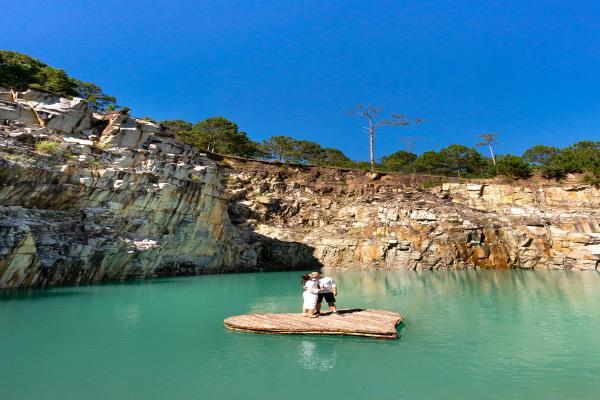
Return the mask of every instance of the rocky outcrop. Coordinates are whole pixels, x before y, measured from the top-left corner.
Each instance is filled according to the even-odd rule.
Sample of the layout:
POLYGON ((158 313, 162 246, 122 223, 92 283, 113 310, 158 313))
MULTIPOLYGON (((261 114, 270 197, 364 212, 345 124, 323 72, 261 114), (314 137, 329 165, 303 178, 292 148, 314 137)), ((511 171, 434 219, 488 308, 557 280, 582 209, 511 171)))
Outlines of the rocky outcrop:
POLYGON ((15 92, 0 88, 0 120, 17 120, 23 123, 35 126, 36 125, 60 132, 69 134, 82 132, 91 128, 93 116, 85 101, 79 98, 69 99, 58 97, 54 95, 30 90, 23 92, 15 92))
POLYGON ((0 114, 0 164, 0 287, 42 286, 52 284, 95 282, 110 279, 120 279, 253 269, 257 262, 256 251, 242 240, 228 218, 226 197, 222 189, 217 165, 204 154, 176 142, 173 134, 157 124, 132 118, 124 114, 93 115, 81 99, 69 100, 28 92, 16 94, 11 101, 2 100, 0 114), (52 146, 39 147, 42 142, 52 146))
POLYGON ((595 270, 600 265, 600 189, 587 185, 464 183, 445 183, 438 177, 411 176, 271 163, 210 155, 176 141, 173 132, 154 122, 133 118, 124 113, 94 114, 81 99, 66 99, 31 91, 20 93, 0 89, 0 288, 95 282, 105 280, 266 269, 375 267, 409 269, 515 268, 595 270))
MULTIPOLYGON (((374 176, 365 172, 298 166, 294 167, 231 159, 227 186, 233 201, 229 206, 233 221, 247 237, 255 233, 281 240, 304 243, 314 248, 313 256, 323 265, 335 268, 366 267, 414 269, 516 268, 596 270, 600 263, 600 190, 590 185, 537 185, 525 186, 484 183, 440 183, 439 178, 407 176, 393 174, 374 176)), ((294 254, 285 254, 286 258, 294 258, 294 254)))

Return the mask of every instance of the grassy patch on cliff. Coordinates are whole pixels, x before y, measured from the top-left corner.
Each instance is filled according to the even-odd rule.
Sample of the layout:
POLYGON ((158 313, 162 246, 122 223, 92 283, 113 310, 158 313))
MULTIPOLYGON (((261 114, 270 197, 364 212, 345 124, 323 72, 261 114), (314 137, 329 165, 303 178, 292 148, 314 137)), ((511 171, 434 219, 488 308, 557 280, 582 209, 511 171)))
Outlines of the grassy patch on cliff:
POLYGON ((63 151, 61 144, 58 142, 50 140, 44 140, 35 144, 35 150, 40 153, 50 155, 62 155, 63 151))

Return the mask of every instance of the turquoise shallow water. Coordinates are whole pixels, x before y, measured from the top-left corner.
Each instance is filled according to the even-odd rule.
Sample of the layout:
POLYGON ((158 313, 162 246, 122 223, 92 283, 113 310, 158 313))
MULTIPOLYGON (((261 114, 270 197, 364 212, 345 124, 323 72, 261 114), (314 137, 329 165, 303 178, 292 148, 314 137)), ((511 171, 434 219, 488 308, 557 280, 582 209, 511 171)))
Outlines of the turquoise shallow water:
POLYGON ((0 295, 0 399, 303 399, 323 396, 339 399, 599 399, 600 392, 600 275, 595 272, 472 271, 454 272, 369 272, 333 272, 340 286, 339 304, 343 307, 373 307, 399 311, 408 317, 397 342, 357 338, 261 335, 231 332, 223 328, 222 320, 229 315, 263 311, 289 312, 298 310, 301 303, 297 272, 204 276, 119 284, 4 293, 0 295))

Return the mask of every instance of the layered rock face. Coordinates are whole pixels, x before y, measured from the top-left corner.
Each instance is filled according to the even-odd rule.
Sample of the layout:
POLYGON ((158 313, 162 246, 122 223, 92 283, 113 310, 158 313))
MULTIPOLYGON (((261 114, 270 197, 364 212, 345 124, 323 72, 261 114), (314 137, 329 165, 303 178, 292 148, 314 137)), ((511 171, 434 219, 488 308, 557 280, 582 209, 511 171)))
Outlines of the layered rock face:
POLYGON ((587 185, 519 185, 444 183, 441 178, 389 174, 385 175, 329 168, 285 165, 210 155, 175 141, 174 133, 157 124, 118 113, 94 114, 81 99, 68 100, 36 92, 16 93, 0 89, 0 288, 72 284, 109 280, 263 269, 334 268, 452 269, 471 268, 522 268, 595 270, 600 266, 600 189, 587 185))
MULTIPOLYGON (((247 237, 255 233, 278 239, 282 242, 300 242, 314 248, 313 255, 323 266, 337 268, 374 266, 388 268, 411 269, 515 268, 595 270, 600 263, 600 189, 588 185, 530 186, 484 184, 440 183, 439 178, 372 174, 356 171, 309 167, 294 167, 231 159, 227 186, 232 198, 230 209, 233 221, 247 237)), ((281 261, 296 258, 293 247, 282 253, 281 261)))
POLYGON ((66 100, 35 92, 15 93, 0 90, 0 149, 0 288, 93 282, 110 279, 121 279, 250 269, 256 266, 257 258, 254 249, 243 242, 228 218, 226 198, 222 189, 217 165, 205 155, 190 147, 175 142, 174 134, 159 125, 120 114, 94 115, 80 99, 66 100))

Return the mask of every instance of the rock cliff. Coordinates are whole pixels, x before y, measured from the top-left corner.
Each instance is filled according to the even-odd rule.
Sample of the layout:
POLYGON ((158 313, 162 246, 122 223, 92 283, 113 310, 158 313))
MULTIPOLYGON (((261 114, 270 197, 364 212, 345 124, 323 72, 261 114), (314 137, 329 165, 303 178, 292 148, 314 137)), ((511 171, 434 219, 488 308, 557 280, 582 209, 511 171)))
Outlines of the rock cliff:
POLYGON ((242 241, 227 216, 227 199, 222 189, 217 165, 204 154, 176 142, 173 133, 156 124, 122 114, 94 115, 80 99, 67 100, 35 92, 15 93, 0 90, 0 182, 0 287, 38 286, 90 282, 105 280, 252 269, 256 266, 257 257, 253 249, 242 241))
MULTIPOLYGON (((406 269, 516 268, 596 270, 600 264, 600 190, 590 185, 581 185, 462 183, 442 183, 439 178, 389 174, 385 175, 318 167, 274 165, 262 162, 228 159, 227 186, 231 198, 230 215, 244 236, 251 241, 253 235, 278 239, 282 243, 292 242, 308 244, 313 250, 313 256, 324 266, 335 268, 362 267, 367 266, 406 269)), ((279 248, 281 262, 298 258, 293 248, 279 248)))
POLYGON ((108 280, 246 270, 330 267, 376 267, 413 269, 464 268, 524 268, 597 269, 600 263, 600 190, 588 185, 503 185, 488 183, 445 183, 436 177, 370 174, 360 171, 275 164, 207 154, 175 141, 174 133, 155 123, 131 117, 122 113, 94 114, 81 99, 70 100, 32 91, 20 93, 0 89, 0 288, 72 284, 108 280))

